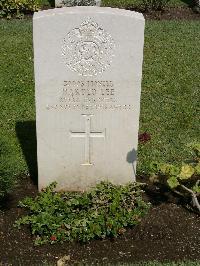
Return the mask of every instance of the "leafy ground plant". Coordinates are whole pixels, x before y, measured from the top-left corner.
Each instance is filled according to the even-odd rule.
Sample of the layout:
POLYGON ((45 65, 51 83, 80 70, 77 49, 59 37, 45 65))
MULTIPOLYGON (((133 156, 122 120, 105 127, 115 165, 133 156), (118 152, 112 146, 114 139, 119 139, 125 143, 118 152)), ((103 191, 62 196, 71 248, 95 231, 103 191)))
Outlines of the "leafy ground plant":
POLYGON ((34 199, 29 197, 20 202, 19 206, 27 208, 29 211, 28 215, 21 218, 14 224, 20 228, 20 225, 29 225, 31 228, 32 234, 36 236, 35 244, 39 244, 61 242, 68 240, 75 240, 85 242, 95 238, 116 237, 126 231, 125 227, 130 227, 138 224, 149 209, 150 205, 142 200, 141 193, 142 193, 141 184, 135 183, 131 183, 123 186, 121 185, 114 185, 108 182, 102 182, 90 191, 81 193, 67 192, 54 192, 57 183, 53 183, 45 189, 34 199))
POLYGON ((164 9, 167 5, 169 1, 170 0, 142 0, 142 5, 141 3, 142 8, 146 11, 155 10, 164 10, 164 9))
POLYGON ((1 0, 0 3, 0 18, 3 17, 5 17, 9 19, 13 16, 15 15, 18 18, 22 18, 25 13, 33 13, 34 11, 38 11, 40 6, 40 1, 38 0, 17 0, 19 1, 13 0, 1 0))
POLYGON ((166 185, 172 190, 176 193, 180 195, 185 197, 189 194, 192 199, 192 205, 200 211, 200 204, 199 200, 200 196, 200 144, 193 145, 193 151, 195 155, 193 160, 192 160, 187 163, 185 163, 180 167, 175 166, 171 164, 159 163, 151 163, 151 174, 150 181, 164 185, 166 185))

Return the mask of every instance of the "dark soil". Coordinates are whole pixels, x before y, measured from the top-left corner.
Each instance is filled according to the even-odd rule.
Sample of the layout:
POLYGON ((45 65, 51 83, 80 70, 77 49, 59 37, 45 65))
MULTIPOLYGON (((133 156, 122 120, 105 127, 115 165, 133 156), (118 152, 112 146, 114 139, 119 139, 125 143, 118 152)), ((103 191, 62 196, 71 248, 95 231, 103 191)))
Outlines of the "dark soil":
POLYGON ((163 11, 159 11, 145 12, 143 14, 145 18, 145 19, 150 20, 148 19, 161 20, 200 20, 200 13, 197 12, 197 10, 190 8, 176 7, 178 8, 167 8, 163 11))
POLYGON ((123 235, 115 239, 95 240, 87 244, 69 243, 39 246, 34 246, 34 238, 31 236, 29 228, 23 227, 20 231, 12 226, 15 220, 20 217, 26 212, 22 209, 17 207, 18 201, 27 196, 35 196, 37 193, 37 188, 29 178, 24 178, 10 196, 7 199, 0 213, 0 265, 41 265, 44 261, 54 265, 63 256, 70 256, 69 264, 72 265, 81 262, 93 263, 97 262, 101 265, 108 262, 113 264, 125 262, 133 262, 153 260, 161 261, 200 260, 200 216, 188 210, 179 204, 172 203, 173 200, 166 196, 156 190, 147 189, 146 198, 150 200, 154 198, 152 207, 147 216, 143 219, 141 223, 132 229, 128 229, 123 235))

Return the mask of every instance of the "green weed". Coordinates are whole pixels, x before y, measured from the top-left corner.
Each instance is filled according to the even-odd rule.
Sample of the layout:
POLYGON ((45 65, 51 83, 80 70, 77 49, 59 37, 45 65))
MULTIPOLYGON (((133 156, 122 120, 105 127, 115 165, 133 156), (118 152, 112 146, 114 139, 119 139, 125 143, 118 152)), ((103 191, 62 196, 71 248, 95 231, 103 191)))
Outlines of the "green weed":
POLYGON ((80 193, 66 192, 54 192, 54 188, 56 187, 56 183, 53 183, 45 189, 34 199, 29 197, 23 200, 19 205, 28 209, 28 215, 21 218, 15 223, 20 229, 20 226, 25 224, 31 227, 32 234, 36 236, 35 243, 38 244, 51 243, 75 240, 85 242, 95 238, 116 237, 125 232, 127 227, 133 226, 139 223, 148 210, 150 205, 143 201, 141 195, 142 192, 141 185, 136 183, 132 183, 122 186, 118 185, 114 185, 108 182, 102 182, 93 189, 87 192, 80 193))

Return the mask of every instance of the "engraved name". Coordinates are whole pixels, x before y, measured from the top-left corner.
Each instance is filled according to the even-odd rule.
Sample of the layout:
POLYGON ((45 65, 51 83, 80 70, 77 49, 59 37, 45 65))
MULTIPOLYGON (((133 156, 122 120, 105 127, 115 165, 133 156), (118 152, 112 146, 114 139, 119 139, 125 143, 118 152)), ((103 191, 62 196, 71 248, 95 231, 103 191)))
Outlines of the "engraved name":
POLYGON ((104 101, 106 102, 110 101, 111 102, 115 102, 115 92, 114 85, 112 81, 95 81, 88 80, 84 81, 64 81, 64 85, 62 89, 62 95, 60 98, 60 103, 67 102, 100 102, 104 101))
POLYGON ((80 110, 78 111, 85 110, 105 110, 116 111, 114 110, 124 111, 133 110, 133 104, 124 104, 120 102, 116 97, 116 93, 113 81, 105 80, 65 80, 62 87, 61 91, 61 95, 58 99, 57 103, 46 104, 46 110, 80 110))

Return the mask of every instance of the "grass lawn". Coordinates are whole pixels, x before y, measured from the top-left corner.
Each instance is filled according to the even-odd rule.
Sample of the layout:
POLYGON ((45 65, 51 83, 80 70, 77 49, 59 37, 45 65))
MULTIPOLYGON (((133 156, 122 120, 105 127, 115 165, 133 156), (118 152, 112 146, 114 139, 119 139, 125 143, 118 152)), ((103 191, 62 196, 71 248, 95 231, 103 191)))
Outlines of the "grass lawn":
POLYGON ((35 120, 34 97, 33 64, 32 45, 32 24, 31 20, 17 21, 5 21, 1 20, 0 23, 0 88, 0 140, 1 156, 0 167, 6 169, 10 170, 11 175, 18 174, 27 171, 27 166, 22 154, 21 148, 17 137, 15 128, 18 121, 35 120))
POLYGON ((139 147, 139 169, 144 169, 151 160, 155 160, 174 163, 178 163, 190 156, 189 149, 190 144, 200 142, 200 130, 199 126, 200 110, 200 87, 199 82, 200 76, 199 72, 200 66, 200 61, 196 59, 200 53, 200 39, 199 22, 183 22, 167 21, 157 22, 147 22, 145 34, 143 77, 141 105, 140 132, 146 131, 152 134, 152 139, 150 143, 139 147))
MULTIPOLYGON (((186 262, 180 262, 174 263, 176 262, 171 262, 167 263, 169 262, 164 263, 158 262, 150 262, 138 263, 134 264, 136 263, 131 264, 130 262, 130 264, 126 263, 122 265, 125 266, 199 266, 200 264, 200 262, 199 261, 195 262, 190 261, 186 262)), ((108 265, 106 266, 112 266, 112 264, 108 265)), ((119 266, 122 264, 117 265, 119 266)))
MULTIPOLYGON (((200 77, 199 73, 200 65, 199 57, 200 53, 200 22, 196 21, 185 22, 181 21, 146 21, 142 91, 140 125, 140 132, 147 132, 151 134, 151 141, 143 145, 139 145, 139 154, 138 173, 148 170, 148 163, 155 160, 175 163, 179 163, 190 156, 189 146, 193 143, 200 142, 200 131, 199 127, 200 109, 200 90, 199 83, 200 77)), ((0 20, 0 120, 0 139, 1 159, 0 168, 9 169, 10 174, 14 176, 29 171, 16 132, 16 126, 25 121, 35 121, 33 62, 32 37, 32 20, 14 20, 10 21, 0 20)), ((35 143, 30 141, 32 132, 27 130, 24 135, 27 152, 31 155, 35 143)))

